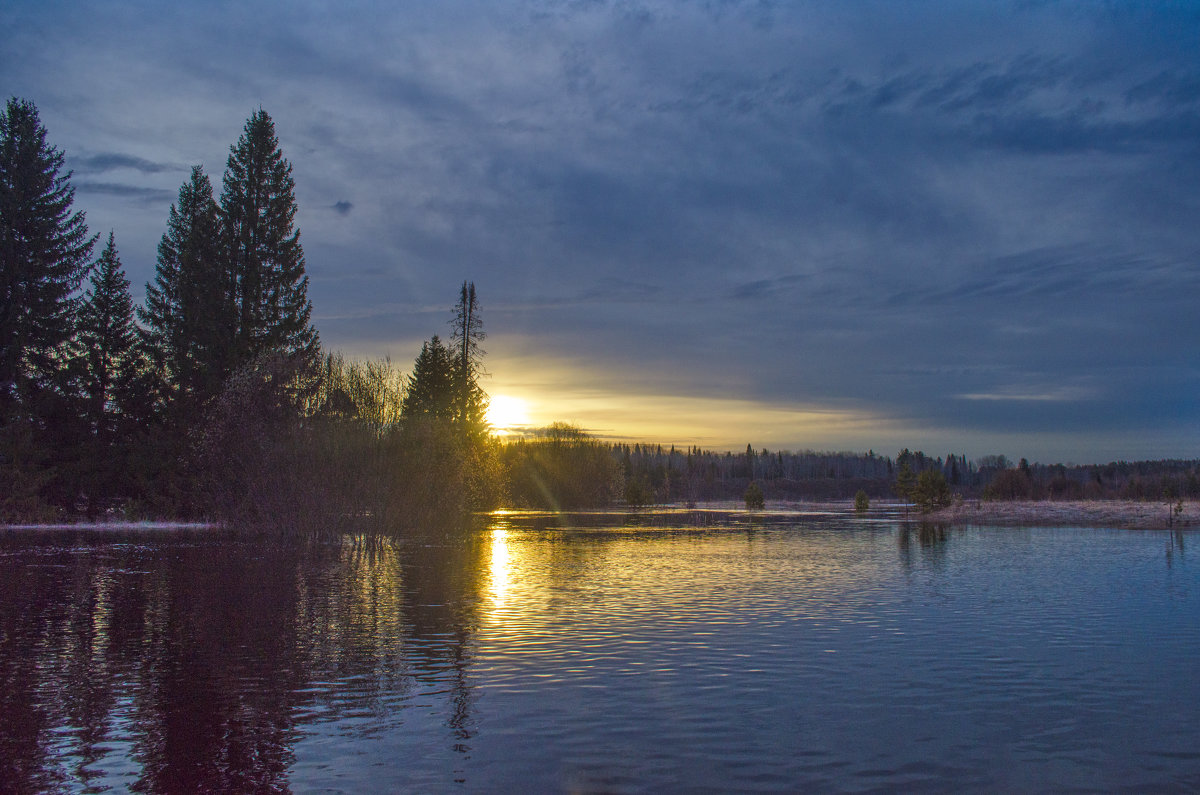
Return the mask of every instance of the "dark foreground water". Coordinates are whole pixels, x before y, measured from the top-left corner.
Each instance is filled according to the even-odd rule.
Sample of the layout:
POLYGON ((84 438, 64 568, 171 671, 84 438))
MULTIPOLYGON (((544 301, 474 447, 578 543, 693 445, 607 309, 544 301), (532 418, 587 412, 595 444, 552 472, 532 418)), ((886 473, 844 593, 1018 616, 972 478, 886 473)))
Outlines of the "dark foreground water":
POLYGON ((446 791, 1133 790, 1200 790, 1200 549, 1197 535, 1088 529, 903 528, 899 523, 837 517, 688 515, 559 519, 513 515, 491 519, 458 539, 379 550, 287 546, 202 533, 0 531, 0 791, 446 791))

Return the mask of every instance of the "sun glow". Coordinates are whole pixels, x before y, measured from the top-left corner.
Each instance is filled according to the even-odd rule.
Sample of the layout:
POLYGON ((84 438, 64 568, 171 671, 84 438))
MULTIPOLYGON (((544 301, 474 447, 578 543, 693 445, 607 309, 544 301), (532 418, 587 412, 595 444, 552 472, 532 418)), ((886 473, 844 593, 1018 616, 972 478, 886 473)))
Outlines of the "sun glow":
POLYGON ((487 421, 497 434, 504 435, 516 432, 531 424, 529 405, 526 400, 508 395, 493 395, 490 399, 486 415, 487 421))

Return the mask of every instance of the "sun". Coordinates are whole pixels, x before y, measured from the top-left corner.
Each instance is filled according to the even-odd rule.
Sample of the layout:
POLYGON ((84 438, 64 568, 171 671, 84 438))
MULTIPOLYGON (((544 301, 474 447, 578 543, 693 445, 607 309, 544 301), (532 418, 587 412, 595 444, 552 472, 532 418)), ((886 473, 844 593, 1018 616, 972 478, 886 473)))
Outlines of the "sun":
POLYGON ((490 399, 486 414, 487 421, 491 426, 494 432, 503 435, 516 431, 530 424, 529 406, 528 402, 521 398, 505 395, 492 395, 490 399))

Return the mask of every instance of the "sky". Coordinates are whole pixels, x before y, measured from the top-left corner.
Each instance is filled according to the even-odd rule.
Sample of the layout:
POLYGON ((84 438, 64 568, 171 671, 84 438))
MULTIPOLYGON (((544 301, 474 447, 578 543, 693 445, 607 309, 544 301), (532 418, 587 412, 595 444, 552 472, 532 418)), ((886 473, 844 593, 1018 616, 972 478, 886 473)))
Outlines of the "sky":
POLYGON ((450 311, 463 280, 476 283, 488 335, 485 387, 523 423, 573 422, 602 437, 724 449, 765 448, 1021 456, 1046 463, 1200 457, 1200 3, 862 2, 507 0, 416 2, 75 2, 12 0, 0 9, 0 87, 37 105, 51 143, 63 151, 91 231, 113 232, 137 302, 151 278, 169 207, 196 163, 219 185, 228 153, 252 111, 266 109, 293 170, 315 324, 326 347, 409 367, 424 338, 449 334, 450 311))

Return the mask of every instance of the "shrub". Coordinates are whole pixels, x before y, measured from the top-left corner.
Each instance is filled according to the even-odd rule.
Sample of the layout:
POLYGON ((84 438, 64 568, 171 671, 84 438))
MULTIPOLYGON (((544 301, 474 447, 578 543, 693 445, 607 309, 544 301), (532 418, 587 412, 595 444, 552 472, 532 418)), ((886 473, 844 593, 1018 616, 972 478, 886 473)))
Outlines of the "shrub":
POLYGON ((925 470, 918 476, 916 485, 913 492, 913 499, 924 513, 939 507, 945 507, 951 504, 951 496, 947 482, 941 471, 937 470, 925 470))
POLYGON ((765 502, 763 492, 757 483, 752 481, 748 486, 744 494, 744 499, 747 510, 760 510, 764 508, 765 502))

